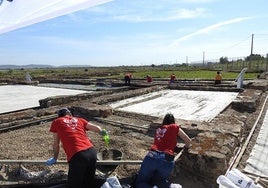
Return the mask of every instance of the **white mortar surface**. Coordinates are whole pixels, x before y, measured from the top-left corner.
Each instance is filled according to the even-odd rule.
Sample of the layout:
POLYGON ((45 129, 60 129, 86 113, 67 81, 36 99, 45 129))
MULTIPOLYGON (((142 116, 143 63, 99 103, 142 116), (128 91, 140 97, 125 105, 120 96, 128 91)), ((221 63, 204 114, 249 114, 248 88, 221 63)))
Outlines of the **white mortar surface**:
POLYGON ((6 85, 4 86, 0 86, 0 113, 4 113, 9 112, 35 107, 39 107, 39 100, 42 99, 49 97, 63 95, 74 95, 87 92, 89 91, 76 90, 66 89, 54 88, 42 87, 27 85, 6 85))
POLYGON ((237 97, 238 93, 236 92, 223 92, 201 91, 179 90, 164 90, 155 92, 144 95, 141 96, 123 100, 110 104, 111 107, 124 111, 132 112, 136 112, 148 115, 159 117, 163 117, 168 112, 173 114, 177 118, 186 120, 205 121, 210 121, 222 111, 237 97), (144 100, 147 98, 149 100, 144 100), (135 101, 135 103, 131 102, 135 101))

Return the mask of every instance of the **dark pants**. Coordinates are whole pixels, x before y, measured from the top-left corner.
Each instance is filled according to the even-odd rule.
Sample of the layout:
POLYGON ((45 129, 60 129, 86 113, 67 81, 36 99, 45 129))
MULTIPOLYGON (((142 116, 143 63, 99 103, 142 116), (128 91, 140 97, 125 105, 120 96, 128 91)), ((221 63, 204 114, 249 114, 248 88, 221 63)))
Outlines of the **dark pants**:
POLYGON ((125 85, 130 85, 130 77, 129 76, 125 76, 125 85))
POLYGON ((76 153, 69 162, 68 181, 68 187, 71 188, 94 188, 95 186, 95 180, 94 182, 96 167, 97 153, 94 147, 89 149, 76 153))
POLYGON ((221 84, 221 80, 215 80, 215 84, 221 84))

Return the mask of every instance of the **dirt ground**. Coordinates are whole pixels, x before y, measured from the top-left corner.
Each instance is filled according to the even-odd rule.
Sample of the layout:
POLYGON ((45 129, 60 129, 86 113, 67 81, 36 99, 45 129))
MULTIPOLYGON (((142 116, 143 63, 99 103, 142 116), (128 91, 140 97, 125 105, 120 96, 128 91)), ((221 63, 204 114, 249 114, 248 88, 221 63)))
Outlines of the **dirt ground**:
MULTIPOLYGON (((13 160, 46 160, 52 156, 52 135, 49 131, 51 121, 47 121, 36 125, 1 133, 0 138, 0 160, 8 159, 13 160)), ((93 123, 107 129, 110 135, 110 143, 108 147, 105 144, 101 136, 92 132, 87 133, 90 138, 99 152, 109 149, 115 149, 120 150, 123 154, 122 160, 142 160, 153 141, 152 136, 148 135, 146 131, 140 130, 135 130, 132 128, 113 125, 94 120, 89 117, 84 117, 93 123)), ((52 182, 52 180, 56 182, 62 180, 66 179, 67 165, 63 165, 45 166, 44 164, 34 165, 29 165, 25 164, 24 167, 30 171, 26 172, 34 172, 37 174, 41 172, 47 172, 46 175, 41 176, 41 178, 32 178, 28 179, 28 182, 41 183, 48 181, 52 182)), ((137 173, 141 165, 118 165, 117 167, 109 171, 102 168, 98 168, 97 174, 104 177, 116 175, 121 180, 127 179, 128 184, 137 173)), ((21 185, 25 184, 25 178, 18 174, 19 164, 13 165, 0 165, 0 184, 9 181, 20 182, 21 185)), ((197 187, 202 188, 209 187, 202 180, 183 170, 182 169, 180 174, 172 178, 172 182, 181 184, 185 188, 190 188, 197 187)), ((260 109, 253 113, 235 111, 234 109, 228 108, 223 113, 227 119, 230 115, 238 117, 241 121, 245 122, 249 133, 252 126, 259 115, 260 109)), ((150 125, 151 119, 145 120, 133 118, 125 118, 113 115, 108 118, 111 120, 128 123, 135 125, 150 125)), ((259 123, 258 127, 239 165, 240 168, 243 168, 256 139, 261 124, 259 123)), ((61 147, 59 158, 59 160, 66 160, 65 153, 61 147)))

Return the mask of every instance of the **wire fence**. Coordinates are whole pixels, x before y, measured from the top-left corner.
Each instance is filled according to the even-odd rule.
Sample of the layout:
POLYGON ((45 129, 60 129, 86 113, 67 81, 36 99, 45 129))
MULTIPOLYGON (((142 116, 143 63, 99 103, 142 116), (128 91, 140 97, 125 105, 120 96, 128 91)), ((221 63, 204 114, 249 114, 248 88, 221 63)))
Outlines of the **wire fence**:
POLYGON ((247 71, 250 72, 267 72, 268 70, 268 54, 264 55, 262 55, 261 58, 250 58, 249 56, 245 57, 240 57, 226 58, 224 62, 221 61, 221 59, 206 60, 202 61, 194 62, 191 63, 192 65, 202 67, 208 69, 212 69, 228 71, 240 71, 244 68, 247 68, 247 71))

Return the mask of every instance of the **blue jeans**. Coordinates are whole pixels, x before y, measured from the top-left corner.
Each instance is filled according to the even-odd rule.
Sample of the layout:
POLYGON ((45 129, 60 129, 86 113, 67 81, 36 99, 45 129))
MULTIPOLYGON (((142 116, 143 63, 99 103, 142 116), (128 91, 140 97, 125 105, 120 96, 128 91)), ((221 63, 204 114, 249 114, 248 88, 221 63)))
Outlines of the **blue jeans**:
POLYGON ((141 165, 141 167, 136 180, 136 188, 151 188, 155 185, 160 188, 169 188, 170 184, 169 178, 174 166, 174 161, 172 160, 173 161, 166 160, 166 154, 162 152, 150 151, 149 151, 147 155, 145 157, 141 165))

